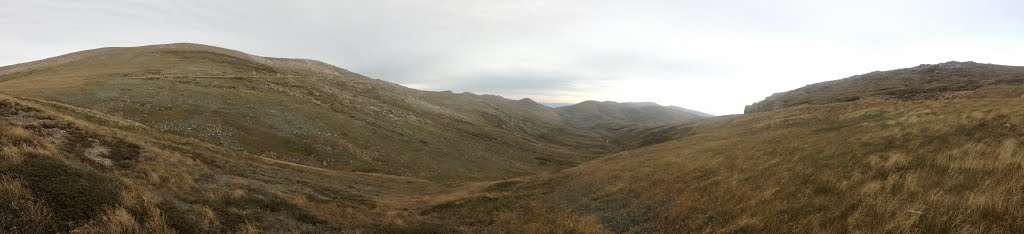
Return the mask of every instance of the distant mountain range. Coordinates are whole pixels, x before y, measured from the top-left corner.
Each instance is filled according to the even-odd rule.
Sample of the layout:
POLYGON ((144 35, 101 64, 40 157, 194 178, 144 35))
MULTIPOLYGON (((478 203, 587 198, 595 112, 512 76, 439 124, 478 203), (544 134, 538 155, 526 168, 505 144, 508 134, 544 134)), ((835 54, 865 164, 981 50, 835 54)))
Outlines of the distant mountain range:
POLYGON ((540 104, 542 104, 546 106, 555 108, 560 107, 573 105, 575 103, 556 103, 544 102, 540 104))

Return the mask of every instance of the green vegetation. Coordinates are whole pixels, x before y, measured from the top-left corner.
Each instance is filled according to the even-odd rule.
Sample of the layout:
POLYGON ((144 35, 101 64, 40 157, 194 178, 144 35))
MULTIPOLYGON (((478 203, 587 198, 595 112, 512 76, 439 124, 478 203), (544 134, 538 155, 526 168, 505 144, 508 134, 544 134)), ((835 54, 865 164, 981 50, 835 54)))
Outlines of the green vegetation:
POLYGON ((36 156, 25 158, 19 165, 0 168, 5 176, 22 181, 34 196, 44 202, 48 206, 56 209, 51 209, 52 218, 57 230, 65 231, 75 226, 83 223, 100 214, 103 210, 117 205, 121 188, 115 179, 92 171, 73 168, 54 159, 36 156))

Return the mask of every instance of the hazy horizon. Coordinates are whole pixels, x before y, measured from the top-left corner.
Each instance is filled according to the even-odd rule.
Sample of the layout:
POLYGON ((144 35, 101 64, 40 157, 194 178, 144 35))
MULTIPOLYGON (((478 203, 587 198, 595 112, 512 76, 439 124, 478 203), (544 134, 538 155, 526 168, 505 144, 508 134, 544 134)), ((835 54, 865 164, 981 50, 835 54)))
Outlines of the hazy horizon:
POLYGON ((15 36, 0 38, 5 53, 0 54, 0 65, 16 64, 92 48, 189 42, 207 44, 263 56, 316 59, 378 79, 426 90, 482 93, 554 103, 574 103, 586 100, 629 102, 654 102, 664 105, 674 105, 718 115, 741 113, 744 106, 770 95, 814 83, 870 72, 952 61, 971 61, 1009 65, 1024 65, 1024 49, 1016 45, 1024 36, 1024 16, 1016 13, 1024 3, 1009 1, 928 1, 832 3, 813 1, 644 1, 626 2, 600 1, 516 2, 440 1, 413 3, 394 1, 311 1, 277 2, 270 1, 174 2, 142 1, 51 1, 43 2, 0 2, 0 29, 15 36))

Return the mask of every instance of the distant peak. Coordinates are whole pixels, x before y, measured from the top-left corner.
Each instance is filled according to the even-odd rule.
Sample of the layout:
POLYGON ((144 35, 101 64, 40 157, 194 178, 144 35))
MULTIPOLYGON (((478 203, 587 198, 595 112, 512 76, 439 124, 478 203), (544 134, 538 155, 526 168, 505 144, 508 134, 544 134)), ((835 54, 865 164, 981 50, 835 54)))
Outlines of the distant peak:
POLYGON ((623 104, 635 106, 662 106, 662 105, 652 102, 625 102, 621 104, 623 104))
POLYGON ((545 106, 529 98, 523 98, 514 102, 518 103, 516 104, 527 106, 540 106, 542 107, 545 106))
POLYGON ((931 69, 937 68, 940 69, 951 69, 971 67, 975 67, 983 65, 987 65, 986 64, 969 61, 964 62, 956 61, 951 61, 935 64, 922 64, 918 66, 911 68, 912 70, 931 69))
POLYGON ((36 61, 0 67, 0 75, 52 66, 57 66, 85 59, 106 58, 112 55, 129 58, 136 54, 143 54, 161 56, 163 52, 183 52, 190 53, 195 52, 208 53, 218 56, 231 57, 242 60, 254 65, 263 66, 263 71, 271 71, 275 73, 313 75, 336 75, 340 76, 357 75, 349 71, 317 60, 267 57, 254 55, 239 51, 215 46, 193 43, 172 43, 170 44, 163 44, 127 47, 107 47, 76 52, 36 61))
POLYGON ((124 48, 128 49, 132 48, 143 49, 176 50, 201 51, 214 52, 236 56, 247 56, 245 57, 254 56, 243 52, 225 48, 216 46, 194 43, 180 42, 182 43, 159 44, 153 45, 149 45, 134 47, 112 47, 115 48, 124 48))
POLYGON ((155 47, 176 48, 217 48, 224 49, 220 47, 203 44, 194 43, 186 42, 180 42, 178 43, 160 44, 150 45, 148 46, 155 47))

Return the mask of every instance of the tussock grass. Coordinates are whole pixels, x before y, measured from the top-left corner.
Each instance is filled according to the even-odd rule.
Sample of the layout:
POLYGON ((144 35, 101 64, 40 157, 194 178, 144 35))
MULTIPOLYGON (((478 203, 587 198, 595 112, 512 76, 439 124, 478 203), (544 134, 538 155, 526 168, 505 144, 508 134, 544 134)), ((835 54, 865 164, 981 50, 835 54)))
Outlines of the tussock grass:
POLYGON ((3 134, 0 134, 0 140, 2 140, 9 144, 14 145, 30 144, 38 141, 39 139, 32 133, 28 130, 20 127, 11 126, 7 126, 3 134))

